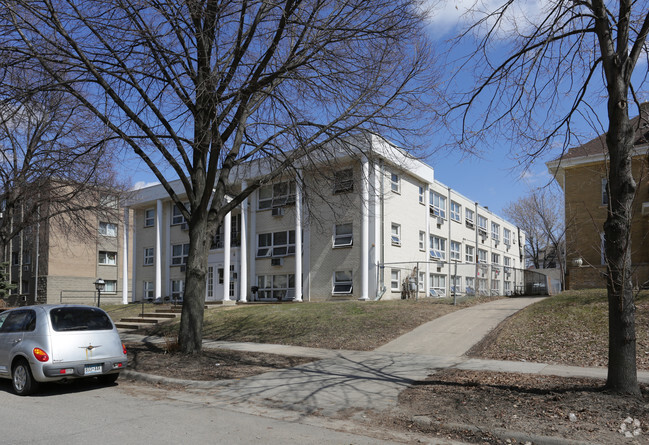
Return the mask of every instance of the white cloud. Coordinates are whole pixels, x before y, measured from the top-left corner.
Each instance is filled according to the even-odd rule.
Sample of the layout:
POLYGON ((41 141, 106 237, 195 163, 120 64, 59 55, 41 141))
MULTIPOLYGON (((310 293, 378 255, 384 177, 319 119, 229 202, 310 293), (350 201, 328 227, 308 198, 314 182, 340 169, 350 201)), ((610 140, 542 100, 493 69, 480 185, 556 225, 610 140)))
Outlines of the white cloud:
MULTIPOLYGON (((429 9, 429 21, 433 34, 440 36, 446 34, 453 29, 458 27, 463 29, 485 18, 505 4, 505 0, 453 0, 449 1, 427 0, 427 5, 429 9)), ((533 23, 538 23, 544 11, 548 4, 548 0, 518 0, 510 4, 505 15, 499 24, 498 35, 505 38, 515 31, 520 32, 530 28, 533 23)), ((488 18, 479 31, 486 32, 495 22, 488 18)))
POLYGON ((138 181, 133 185, 132 190, 137 190, 151 186, 160 184, 160 183, 155 181, 153 182, 138 181))

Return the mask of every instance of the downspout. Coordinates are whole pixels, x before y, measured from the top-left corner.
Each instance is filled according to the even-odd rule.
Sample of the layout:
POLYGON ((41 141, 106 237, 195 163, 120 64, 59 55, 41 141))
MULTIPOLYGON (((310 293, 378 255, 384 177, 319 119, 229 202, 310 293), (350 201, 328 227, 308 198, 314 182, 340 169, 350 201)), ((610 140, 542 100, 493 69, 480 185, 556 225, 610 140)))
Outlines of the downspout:
POLYGON ((384 170, 384 164, 383 159, 380 159, 380 267, 379 273, 380 277, 380 287, 382 290, 385 286, 385 270, 384 266, 385 262, 385 219, 384 214, 385 210, 384 201, 384 179, 385 175, 384 170))

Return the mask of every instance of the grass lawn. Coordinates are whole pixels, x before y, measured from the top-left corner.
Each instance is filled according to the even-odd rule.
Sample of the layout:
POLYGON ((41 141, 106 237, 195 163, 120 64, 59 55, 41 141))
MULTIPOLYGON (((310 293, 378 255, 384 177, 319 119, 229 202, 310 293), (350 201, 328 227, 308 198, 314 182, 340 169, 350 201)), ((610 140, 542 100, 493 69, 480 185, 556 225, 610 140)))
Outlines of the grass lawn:
MULTIPOLYGON (((451 299, 435 299, 427 298, 418 300, 356 301, 285 304, 243 305, 234 308, 206 309, 204 320, 203 339, 282 344, 332 349, 372 350, 426 322, 459 309, 495 299, 491 297, 479 297, 453 306, 451 299)), ((177 334, 178 321, 158 326, 149 331, 158 335, 172 336, 177 334)))
MULTIPOLYGON (((531 306, 511 317, 499 326, 492 334, 473 350, 474 354, 484 358, 511 360, 522 360, 555 364, 564 364, 582 366, 608 366, 608 315, 606 289, 567 291, 557 296, 551 297, 531 306)), ((636 308, 637 363, 639 369, 649 369, 649 292, 641 292, 636 298, 636 308)))

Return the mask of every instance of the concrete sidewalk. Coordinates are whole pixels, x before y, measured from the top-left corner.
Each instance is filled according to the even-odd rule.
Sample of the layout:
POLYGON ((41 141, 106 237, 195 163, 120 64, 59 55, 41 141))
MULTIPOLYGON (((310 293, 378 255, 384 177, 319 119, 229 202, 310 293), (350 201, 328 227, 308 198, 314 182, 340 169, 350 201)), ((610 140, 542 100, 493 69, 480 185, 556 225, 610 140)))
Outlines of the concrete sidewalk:
MULTIPOLYGON (((309 357, 320 359, 308 364, 233 381, 204 382, 174 381, 210 391, 213 396, 234 403, 253 403, 278 408, 298 410, 307 413, 335 414, 341 410, 389 409, 396 406, 398 394, 415 381, 422 380, 437 370, 450 368, 549 375, 606 378, 606 368, 584 368, 523 362, 471 359, 462 355, 502 321, 520 309, 539 300, 538 298, 508 298, 460 310, 425 324, 405 335, 373 351, 359 351, 330 350, 282 345, 205 341, 204 348, 219 348, 309 357)), ((161 339, 122 334, 124 340, 157 342, 161 339)), ((641 382, 649 382, 649 373, 643 372, 638 374, 641 382)), ((125 375, 138 376, 132 371, 126 370, 125 375)))
POLYGON ((379 352, 398 352, 438 356, 460 357, 481 340, 504 320, 524 308, 545 298, 541 297, 521 297, 519 298, 505 298, 459 310, 421 325, 412 331, 376 349, 379 352))

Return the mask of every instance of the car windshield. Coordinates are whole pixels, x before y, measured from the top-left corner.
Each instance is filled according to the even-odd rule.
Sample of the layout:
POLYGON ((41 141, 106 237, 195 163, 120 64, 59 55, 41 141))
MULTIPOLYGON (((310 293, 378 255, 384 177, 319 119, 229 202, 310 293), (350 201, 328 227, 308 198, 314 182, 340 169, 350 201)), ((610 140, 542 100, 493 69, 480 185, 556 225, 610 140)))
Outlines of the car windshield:
POLYGON ((113 328, 110 318, 102 310, 91 307, 62 307, 50 310, 50 315, 52 326, 55 331, 70 331, 93 330, 109 330, 113 328))

